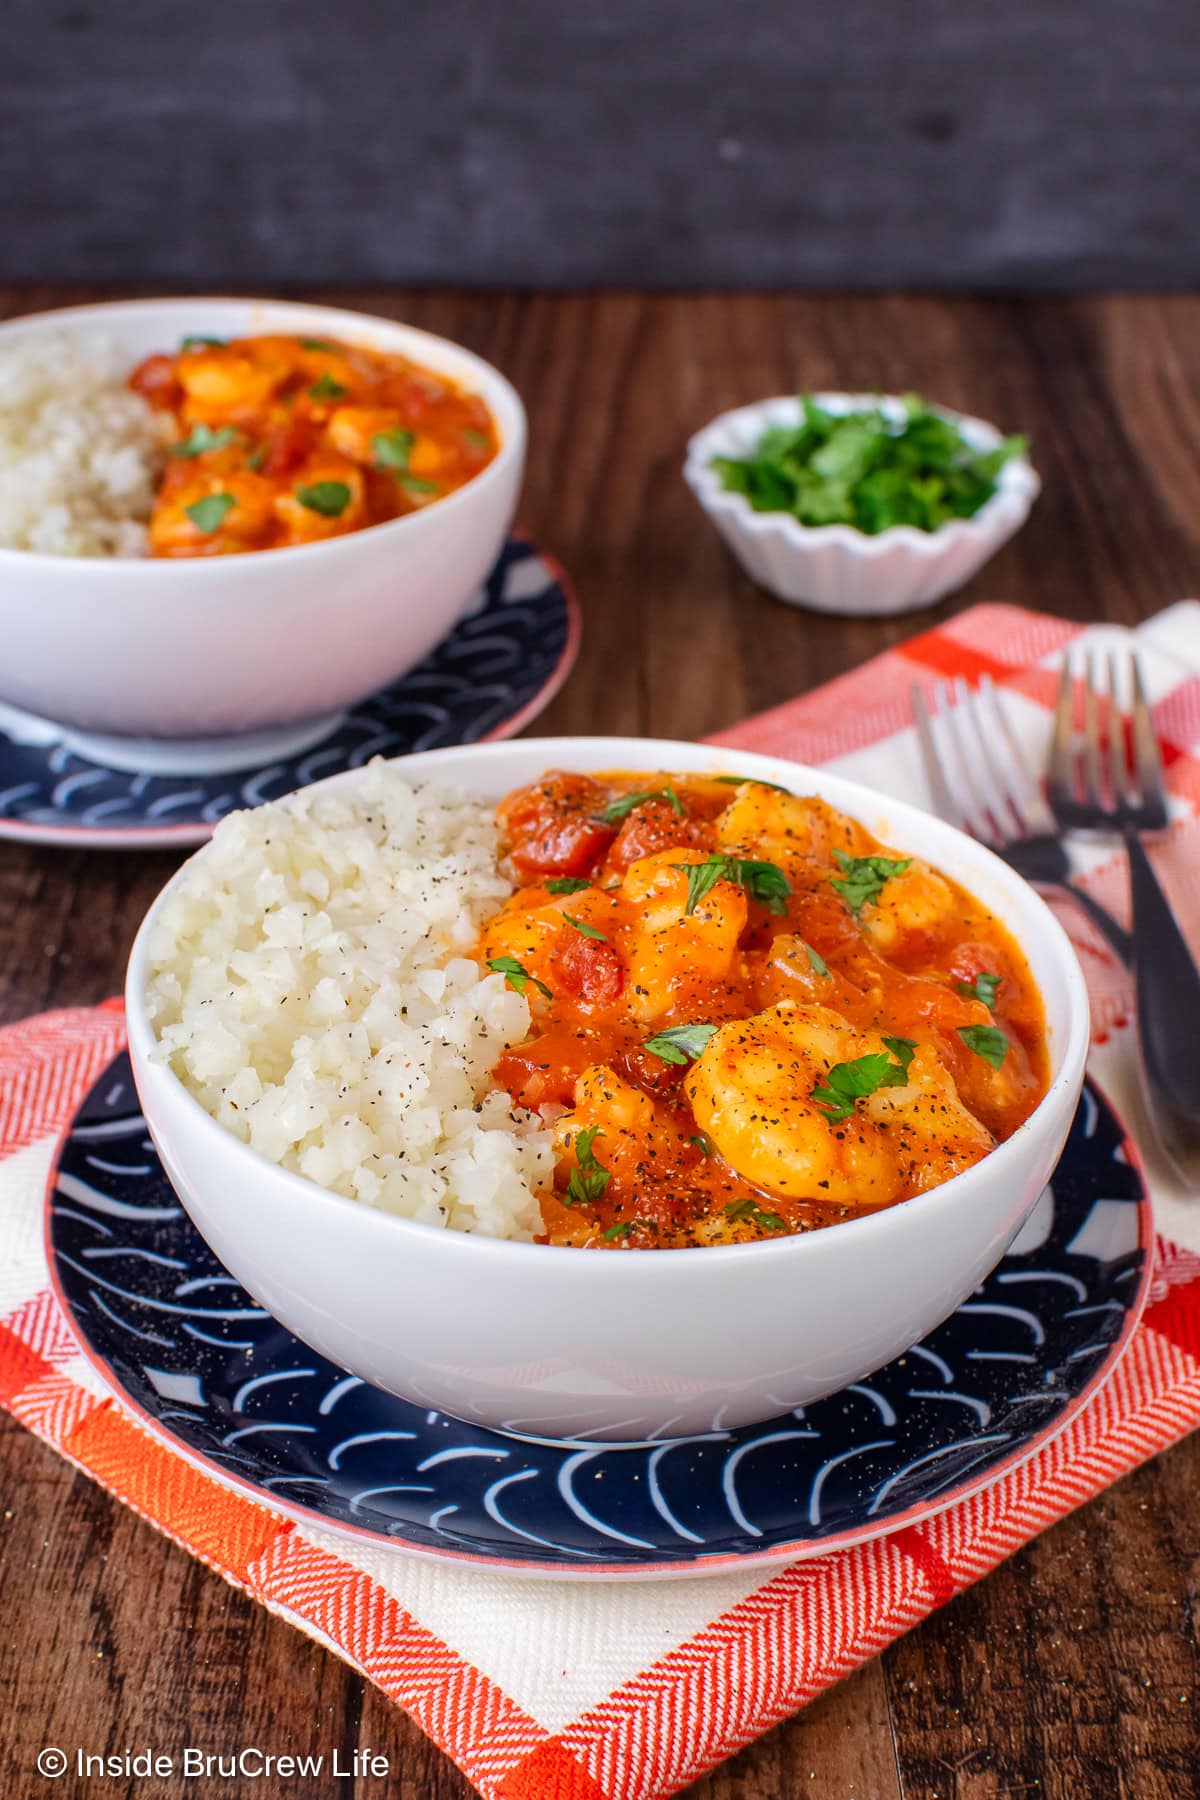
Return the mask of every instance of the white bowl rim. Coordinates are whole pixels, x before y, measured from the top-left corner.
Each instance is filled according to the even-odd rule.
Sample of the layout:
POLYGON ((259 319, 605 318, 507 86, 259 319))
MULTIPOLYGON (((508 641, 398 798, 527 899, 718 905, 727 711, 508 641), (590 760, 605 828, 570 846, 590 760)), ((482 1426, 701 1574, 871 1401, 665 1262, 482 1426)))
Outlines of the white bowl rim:
MULTIPOLYGON (((773 395, 717 415, 689 439, 683 475, 707 512, 724 514, 742 530, 758 535, 778 535, 805 549, 842 545, 865 557, 878 556, 900 543, 931 560, 956 543, 990 537, 994 528, 1013 515, 1021 522, 1041 490, 1041 480, 1026 454, 1011 458, 1000 471, 995 492, 971 518, 948 520, 930 533, 908 524, 895 525, 873 535, 843 523, 807 526, 785 511, 757 512, 743 495, 724 488, 709 464, 711 456, 720 453, 715 441, 733 425, 770 422, 772 415, 787 408, 799 413, 799 394, 773 395)), ((895 411, 904 405, 902 395, 826 390, 812 393, 812 399, 831 410, 847 412, 870 406, 895 411)), ((929 410, 962 427, 965 435, 977 437, 983 449, 1002 443, 1004 435, 992 422, 928 401, 929 410)))
MULTIPOLYGON (((0 319, 0 349, 10 331, 16 334, 27 327, 53 329, 59 321, 82 326, 91 318, 99 325, 106 319, 174 306, 270 308, 347 322, 347 329, 369 325, 397 331, 429 345, 448 349, 463 360, 480 382, 498 396, 511 413, 495 458, 467 482, 435 503, 439 518, 494 481, 526 450, 527 420, 523 403, 513 384, 493 365, 454 340, 402 321, 350 309, 291 299, 233 295, 168 295, 82 304, 0 319)), ((15 572, 34 564, 61 571, 63 578, 98 568, 115 569, 134 580, 149 580, 148 571, 178 570, 169 580, 215 581, 227 564, 226 557, 165 558, 145 556, 72 555, 0 545, 0 570, 11 564, 15 572)), ((327 539, 243 555, 269 555, 273 566, 284 559, 344 554, 347 544, 385 532, 396 535, 424 516, 433 506, 327 539)), ((480 394, 494 411, 490 394, 480 394)))
MULTIPOLYGON (((953 1204, 960 1191, 989 1166, 1000 1176, 1044 1117, 1083 1075, 1090 1042, 1090 1004, 1082 972, 1066 933, 1042 898, 987 848, 935 816, 853 780, 781 758, 712 745, 715 768, 728 761, 732 772, 789 769, 834 789, 852 805, 885 807, 898 814, 902 826, 910 814, 947 841, 965 840, 1006 887, 1016 882, 1025 887, 1062 965, 1067 981, 1069 1024, 1058 1069, 1039 1104, 1024 1122, 978 1164, 918 1195, 825 1228, 752 1243, 676 1247, 664 1252, 618 1254, 607 1259, 633 1280, 669 1280, 673 1269, 685 1280, 688 1269, 717 1271, 730 1257, 830 1255, 851 1231, 868 1254, 869 1236, 886 1237, 906 1215, 953 1204)), ((253 1158, 269 1175, 309 1204, 327 1204, 385 1222, 382 1228, 422 1242, 458 1243, 450 1254, 527 1262, 529 1256, 554 1257, 558 1277, 580 1260, 580 1248, 500 1238, 433 1225, 368 1206, 269 1161, 219 1124, 167 1065, 151 1055, 157 1041, 144 1008, 149 937, 166 898, 183 883, 192 864, 211 850, 211 839, 191 855, 154 899, 139 929, 130 956, 124 995, 128 1038, 174 1089, 202 1132, 231 1152, 253 1158)), ((520 739, 492 745, 452 746, 420 754, 415 780, 436 780, 436 765, 470 750, 502 764, 535 748, 546 756, 545 767, 570 767, 569 757, 583 746, 624 745, 635 740, 595 736, 520 739)), ((660 754, 708 747, 680 740, 637 739, 652 759, 645 768, 671 768, 660 754)), ((300 791, 351 785, 364 771, 348 769, 300 791)), ((413 757, 388 759, 403 772, 413 757)))

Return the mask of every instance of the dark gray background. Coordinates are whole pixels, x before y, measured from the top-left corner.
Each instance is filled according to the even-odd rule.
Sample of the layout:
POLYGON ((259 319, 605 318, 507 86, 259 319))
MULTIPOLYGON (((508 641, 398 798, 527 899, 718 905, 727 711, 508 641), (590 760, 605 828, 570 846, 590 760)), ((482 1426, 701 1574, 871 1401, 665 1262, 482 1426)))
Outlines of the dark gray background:
POLYGON ((1191 285, 1200 280, 1197 7, 1194 0, 842 0, 820 5, 777 0, 292 0, 7 0, 0 60, 0 279, 127 280, 195 286, 437 281, 545 286, 578 284, 1025 287, 1191 285))

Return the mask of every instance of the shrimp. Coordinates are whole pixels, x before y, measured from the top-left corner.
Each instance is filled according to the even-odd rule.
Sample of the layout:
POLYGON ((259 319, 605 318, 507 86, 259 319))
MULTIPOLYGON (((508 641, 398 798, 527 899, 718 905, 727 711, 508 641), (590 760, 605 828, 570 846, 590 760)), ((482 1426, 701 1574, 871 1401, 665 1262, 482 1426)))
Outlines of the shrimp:
POLYGON ((886 880, 877 897, 862 907, 861 920, 874 946, 881 951, 894 953, 923 947, 955 917, 956 902, 949 884, 937 871, 918 859, 912 859, 906 869, 886 880))
POLYGON ((702 851, 681 846, 635 860, 626 872, 621 885, 622 896, 630 905, 631 920, 626 941, 630 1011, 643 1022, 665 1016, 689 989, 702 982, 723 982, 730 974, 749 912, 744 891, 733 882, 721 879, 688 911, 689 867, 707 861, 702 851))
POLYGON ((994 1145, 992 1136, 961 1103, 953 1081, 930 1043, 918 1044, 901 1085, 883 1086, 858 1102, 840 1123, 813 1094, 836 1065, 889 1050, 876 1031, 857 1031, 828 1006, 784 1003, 716 1030, 684 1082, 697 1123, 736 1172, 749 1183, 787 1199, 876 1208, 937 1185, 981 1159, 994 1145))
POLYGON ((803 797, 781 792, 759 783, 745 783, 717 821, 717 846, 725 851, 753 847, 749 854, 774 860, 786 868, 798 860, 832 864, 835 848, 855 857, 866 853, 873 847, 864 827, 816 797, 803 797))

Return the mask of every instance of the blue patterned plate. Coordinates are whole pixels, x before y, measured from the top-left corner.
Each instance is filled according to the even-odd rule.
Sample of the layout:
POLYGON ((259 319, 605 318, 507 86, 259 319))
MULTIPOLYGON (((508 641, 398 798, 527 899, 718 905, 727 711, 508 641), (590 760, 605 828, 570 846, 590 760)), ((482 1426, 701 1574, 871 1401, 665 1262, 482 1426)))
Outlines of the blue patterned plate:
POLYGON ((139 1113, 127 1058, 121 1055, 94 1087, 65 1136, 48 1194, 47 1247, 54 1287, 89 1357, 126 1403, 212 1474, 291 1516, 406 1549, 545 1575, 644 1576, 693 1573, 773 1557, 796 1559, 882 1534, 930 1515, 992 1480, 1058 1432, 1110 1373, 1140 1314, 1148 1275, 1149 1204, 1118 1120, 1089 1085, 1051 1188, 1000 1267, 944 1325, 869 1381, 764 1424, 690 1439, 612 1448, 579 1441, 559 1446, 480 1429, 380 1392, 320 1358, 257 1306, 215 1260, 169 1188, 139 1113))
POLYGON ((176 774, 104 766, 44 722, 30 720, 31 732, 12 723, 25 717, 5 708, 0 719, 0 836, 54 843, 124 848, 199 844, 226 812, 272 799, 371 759, 514 735, 545 707, 564 681, 578 652, 578 611, 561 569, 525 539, 512 537, 470 609, 423 663, 334 721, 325 735, 296 751, 224 773, 176 774))

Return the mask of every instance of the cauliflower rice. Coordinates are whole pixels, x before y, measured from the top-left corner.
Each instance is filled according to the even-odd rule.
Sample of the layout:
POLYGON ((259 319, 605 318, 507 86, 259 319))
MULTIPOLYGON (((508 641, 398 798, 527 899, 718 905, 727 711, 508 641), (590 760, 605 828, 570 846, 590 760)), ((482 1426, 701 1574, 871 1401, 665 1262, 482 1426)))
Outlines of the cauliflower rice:
POLYGON ((150 948, 149 1011, 165 1060, 210 1114, 260 1155, 343 1195, 415 1220, 526 1241, 542 1230, 536 1193, 549 1187, 553 1172, 552 1135, 538 1116, 514 1109, 508 1095, 491 1084, 490 1071, 503 1050, 525 1038, 531 1021, 526 1000, 467 956, 482 923, 514 890, 500 870, 498 835, 489 806, 431 786, 415 786, 378 762, 346 791, 311 790, 225 820, 164 910, 150 948))
POLYGON ((62 555, 135 557, 147 554, 146 530, 172 424, 125 385, 131 361, 103 337, 75 337, 64 333, 30 335, 0 350, 0 547, 62 555))

